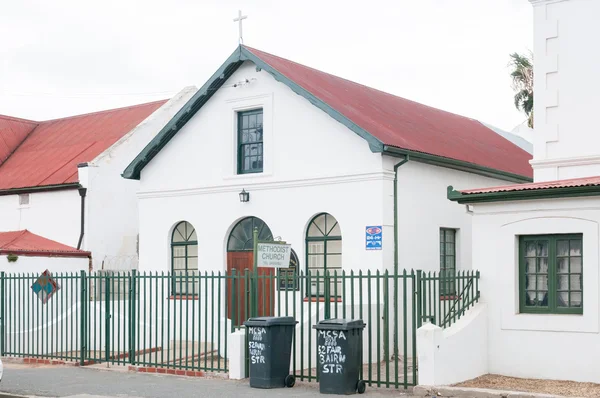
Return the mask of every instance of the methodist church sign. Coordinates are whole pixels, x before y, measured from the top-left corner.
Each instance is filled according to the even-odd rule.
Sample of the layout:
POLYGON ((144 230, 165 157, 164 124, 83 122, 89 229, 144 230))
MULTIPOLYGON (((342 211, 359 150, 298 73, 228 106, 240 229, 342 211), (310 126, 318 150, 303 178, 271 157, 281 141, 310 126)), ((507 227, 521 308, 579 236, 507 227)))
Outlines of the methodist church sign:
POLYGON ((258 267, 284 268, 288 268, 290 265, 291 245, 280 242, 258 242, 256 252, 256 262, 258 267))

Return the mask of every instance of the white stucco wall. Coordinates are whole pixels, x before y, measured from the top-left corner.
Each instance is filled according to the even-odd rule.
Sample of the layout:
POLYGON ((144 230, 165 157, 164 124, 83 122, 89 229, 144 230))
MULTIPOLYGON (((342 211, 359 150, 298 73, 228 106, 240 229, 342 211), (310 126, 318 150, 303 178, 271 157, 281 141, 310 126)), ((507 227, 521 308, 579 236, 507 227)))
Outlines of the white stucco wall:
POLYGON ((27 273, 36 274, 40 274, 48 269, 51 273, 78 273, 82 270, 87 272, 89 267, 89 258, 85 257, 53 257, 31 256, 19 256, 16 262, 8 262, 6 255, 0 255, 0 271, 12 274, 23 274, 27 273))
MULTIPOLYGON (((471 217, 465 206, 461 206, 447 200, 447 188, 450 184, 456 189, 463 189, 504 185, 508 182, 474 174, 411 161, 398 168, 398 200, 399 218, 398 222, 399 244, 399 269, 421 269, 427 271, 440 271, 440 251, 439 238, 440 228, 456 229, 456 247, 457 253, 456 264, 458 270, 472 270, 471 251, 471 217)), ((397 158, 389 161, 398 162, 397 158)))
POLYGON ((390 204, 393 174, 383 170, 381 155, 370 152, 367 142, 293 92, 286 86, 277 82, 266 72, 258 72, 250 62, 240 67, 211 99, 163 149, 142 172, 140 200, 140 270, 170 270, 170 233, 177 222, 183 220, 190 221, 198 233, 200 270, 225 271, 226 240, 233 225, 244 216, 257 216, 267 223, 274 235, 290 243, 300 258, 300 268, 305 269, 304 244, 306 229, 311 218, 322 211, 332 214, 340 222, 343 239, 343 269, 381 269, 385 250, 394 251, 392 230, 384 229, 384 251, 365 251, 365 226, 370 225, 391 225, 392 219, 384 219, 384 201, 390 204), (236 111, 263 107, 265 165, 263 174, 236 175, 236 111), (250 193, 250 203, 240 203, 238 194, 243 188, 250 193), (252 80, 249 85, 234 88, 231 84, 246 79, 252 80))
POLYGON ((77 189, 31 193, 29 205, 19 206, 19 195, 6 195, 0 196, 0 231, 13 231, 27 229, 31 232, 73 247, 77 246, 80 233, 80 198, 77 189))
POLYGON ((488 372, 487 342, 487 304, 478 303, 472 308, 455 323, 450 328, 444 329, 429 323, 422 326, 417 332, 417 343, 419 370, 419 384, 432 386, 437 385, 448 385, 475 378, 488 372))
MULTIPOLYGON (((179 93, 104 152, 84 167, 79 168, 80 183, 88 189, 86 199, 86 221, 84 238, 82 249, 91 251, 93 256, 93 270, 101 269, 102 262, 106 260, 105 268, 125 270, 137 266, 137 245, 138 223, 137 192, 139 188, 139 181, 123 179, 120 174, 133 159, 176 113, 196 91, 195 87, 187 87, 179 93)), ((78 220, 80 211, 78 206, 75 210, 78 220)))
POLYGON ((558 379, 593 382, 600 382, 596 359, 600 354, 599 295, 599 244, 600 202, 598 198, 587 198, 539 200, 503 203, 477 204, 474 208, 473 227, 473 263, 481 272, 480 288, 483 300, 489 305, 489 341, 488 348, 490 373, 520 377, 558 379), (583 233, 583 315, 562 315, 520 314, 518 296, 518 236, 536 234, 558 234, 583 233))
POLYGON ((534 7, 534 113, 535 123, 533 167, 536 181, 540 181, 600 175, 600 139, 596 114, 600 104, 600 80, 597 75, 600 64, 600 46, 590 45, 590 39, 600 35, 600 27, 597 22, 597 17, 600 13, 600 2, 585 0, 558 1, 554 0, 532 0, 534 7))

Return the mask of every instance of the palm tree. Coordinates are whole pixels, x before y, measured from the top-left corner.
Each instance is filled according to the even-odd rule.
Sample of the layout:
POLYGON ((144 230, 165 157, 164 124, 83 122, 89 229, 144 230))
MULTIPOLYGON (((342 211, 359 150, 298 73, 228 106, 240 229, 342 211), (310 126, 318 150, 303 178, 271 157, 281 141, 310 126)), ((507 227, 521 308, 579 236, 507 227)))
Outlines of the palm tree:
POLYGON ((512 85, 513 89, 516 93, 514 97, 514 103, 516 108, 524 112, 528 118, 528 126, 533 129, 533 54, 525 55, 514 53, 510 55, 510 61, 509 66, 512 70, 510 74, 512 79, 512 85))

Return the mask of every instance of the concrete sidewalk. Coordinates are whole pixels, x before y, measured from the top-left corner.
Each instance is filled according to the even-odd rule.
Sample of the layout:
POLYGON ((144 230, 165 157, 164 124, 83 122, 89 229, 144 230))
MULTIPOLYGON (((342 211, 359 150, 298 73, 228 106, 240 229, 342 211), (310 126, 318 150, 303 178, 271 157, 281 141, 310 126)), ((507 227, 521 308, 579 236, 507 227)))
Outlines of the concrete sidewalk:
MULTIPOLYGON (((318 383, 299 383, 292 389, 258 390, 250 388, 247 381, 237 381, 203 378, 192 378, 154 374, 148 374, 74 367, 50 366, 41 366, 33 367, 25 365, 5 364, 3 379, 0 385, 0 398, 6 393, 25 396, 52 397, 90 398, 97 396, 104 398, 114 397, 125 398, 164 398, 168 397, 187 398, 245 398, 256 397, 259 393, 261 398, 280 397, 319 397, 318 383)), ((375 398, 396 396, 411 397, 404 394, 404 390, 367 388, 367 392, 362 396, 375 398)))

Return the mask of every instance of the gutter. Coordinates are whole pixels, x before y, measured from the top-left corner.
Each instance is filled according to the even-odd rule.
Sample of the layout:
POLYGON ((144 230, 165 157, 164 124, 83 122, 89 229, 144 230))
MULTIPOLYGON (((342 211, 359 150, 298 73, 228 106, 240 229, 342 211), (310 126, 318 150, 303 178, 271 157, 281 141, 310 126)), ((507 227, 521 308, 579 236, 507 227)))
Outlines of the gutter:
POLYGON ((586 186, 565 187, 555 188, 544 188, 520 190, 491 192, 475 193, 466 194, 459 191, 454 190, 452 186, 448 186, 447 191, 447 196, 448 200, 457 202, 463 204, 500 202, 526 200, 534 200, 549 199, 566 198, 583 197, 600 196, 600 186, 596 185, 590 185, 586 186))
POLYGON ((532 178, 517 174, 503 171, 479 165, 472 163, 420 152, 408 150, 386 145, 383 148, 383 153, 394 157, 403 156, 410 156, 411 160, 438 166, 457 170, 512 182, 521 183, 529 183, 534 182, 532 178))
MULTIPOLYGON (((398 170, 399 168, 410 160, 410 155, 407 154, 403 160, 394 165, 394 178, 393 189, 394 211, 394 276, 394 308, 398 309, 398 265, 399 267, 398 258, 399 251, 398 246, 398 206, 397 202, 398 170)), ((399 351, 398 348, 398 337, 397 333, 398 327, 398 321, 397 317, 394 317, 394 358, 398 358, 399 351)))
POLYGON ((78 251, 81 247, 81 246, 84 234, 85 226, 85 200, 87 189, 81 186, 78 190, 81 198, 81 220, 80 235, 77 247, 78 251))
POLYGON ((42 192, 62 190, 71 189, 75 189, 81 186, 78 182, 76 183, 72 183, 51 185, 35 187, 12 188, 8 189, 0 190, 0 196, 8 195, 21 194, 42 192))

